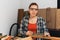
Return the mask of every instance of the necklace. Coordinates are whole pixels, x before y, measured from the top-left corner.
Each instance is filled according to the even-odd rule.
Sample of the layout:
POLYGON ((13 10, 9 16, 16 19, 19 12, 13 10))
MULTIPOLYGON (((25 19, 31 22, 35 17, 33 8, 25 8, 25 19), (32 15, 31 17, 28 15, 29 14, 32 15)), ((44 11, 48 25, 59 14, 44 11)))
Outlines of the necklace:
POLYGON ((35 17, 29 19, 29 23, 36 23, 37 19, 36 15, 35 17))

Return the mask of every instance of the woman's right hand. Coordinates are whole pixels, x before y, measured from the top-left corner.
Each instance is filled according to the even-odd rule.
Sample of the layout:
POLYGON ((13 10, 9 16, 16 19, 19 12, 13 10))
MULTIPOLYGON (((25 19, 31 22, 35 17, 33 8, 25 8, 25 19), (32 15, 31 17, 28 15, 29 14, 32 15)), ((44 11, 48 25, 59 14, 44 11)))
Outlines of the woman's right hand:
POLYGON ((33 35, 33 32, 32 31, 28 31, 27 30, 26 35, 29 36, 33 35))

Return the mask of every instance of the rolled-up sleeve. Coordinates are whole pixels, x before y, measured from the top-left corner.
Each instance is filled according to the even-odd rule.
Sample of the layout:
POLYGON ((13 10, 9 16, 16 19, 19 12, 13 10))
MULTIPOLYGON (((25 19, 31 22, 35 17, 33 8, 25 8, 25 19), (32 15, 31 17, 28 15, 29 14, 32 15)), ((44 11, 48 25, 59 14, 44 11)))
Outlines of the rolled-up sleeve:
POLYGON ((44 29, 44 32, 48 32, 47 25, 46 27, 46 22, 43 18, 42 21, 42 25, 44 29))

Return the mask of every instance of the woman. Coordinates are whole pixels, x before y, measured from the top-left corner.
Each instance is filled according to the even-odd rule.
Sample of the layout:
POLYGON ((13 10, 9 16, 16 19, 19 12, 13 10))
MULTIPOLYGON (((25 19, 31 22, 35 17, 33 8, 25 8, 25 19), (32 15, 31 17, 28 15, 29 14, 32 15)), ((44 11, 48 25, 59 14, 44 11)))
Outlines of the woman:
MULTIPOLYGON (((45 36, 47 35, 50 36, 48 32, 48 29, 46 29, 45 21, 42 17, 38 17, 37 15, 38 13, 38 9, 39 9, 37 4, 35 3, 31 3, 29 7, 29 16, 26 16, 22 19, 20 27, 20 34, 30 36, 34 34, 41 34, 45 36)), ((32 39, 36 40, 35 38, 32 39)), ((36 39, 38 40, 40 39, 36 39)))

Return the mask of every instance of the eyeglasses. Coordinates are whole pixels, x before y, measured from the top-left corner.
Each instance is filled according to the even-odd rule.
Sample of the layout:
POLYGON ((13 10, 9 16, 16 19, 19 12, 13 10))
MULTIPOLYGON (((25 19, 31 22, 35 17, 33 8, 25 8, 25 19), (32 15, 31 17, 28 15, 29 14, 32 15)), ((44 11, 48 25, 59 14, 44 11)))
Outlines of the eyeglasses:
POLYGON ((35 8, 30 8, 30 10, 37 10, 35 11, 39 10, 35 8))

